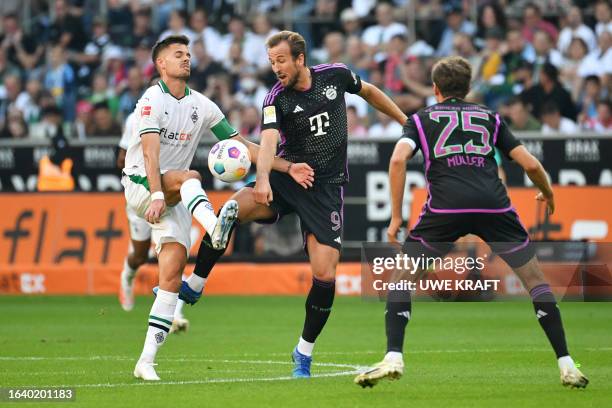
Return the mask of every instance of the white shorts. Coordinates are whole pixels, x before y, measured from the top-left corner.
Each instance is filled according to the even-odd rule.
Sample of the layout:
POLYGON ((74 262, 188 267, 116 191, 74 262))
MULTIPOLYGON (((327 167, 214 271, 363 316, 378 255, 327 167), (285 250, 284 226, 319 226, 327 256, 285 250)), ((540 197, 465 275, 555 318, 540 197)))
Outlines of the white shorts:
POLYGON ((162 244, 170 242, 177 242, 185 247, 188 256, 191 244, 190 233, 192 221, 189 211, 180 203, 172 207, 167 206, 158 223, 154 224, 148 223, 144 218, 145 213, 151 202, 151 195, 148 189, 142 184, 132 181, 128 176, 124 176, 121 181, 124 187, 127 206, 131 210, 151 228, 151 237, 155 245, 155 250, 158 255, 161 250, 162 244))
POLYGON ((130 236, 132 240, 137 241, 149 241, 151 238, 151 228, 148 222, 144 219, 138 216, 134 210, 128 205, 126 205, 126 212, 128 220, 130 232, 130 236))

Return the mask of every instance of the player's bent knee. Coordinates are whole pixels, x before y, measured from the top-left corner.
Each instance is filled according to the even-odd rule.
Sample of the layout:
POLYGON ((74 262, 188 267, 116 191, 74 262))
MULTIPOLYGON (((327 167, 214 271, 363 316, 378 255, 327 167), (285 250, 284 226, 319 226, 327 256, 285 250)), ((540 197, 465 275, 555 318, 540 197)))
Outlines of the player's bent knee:
POLYGON ((336 272, 335 268, 329 267, 325 267, 321 268, 313 268, 312 273, 313 271, 313 277, 318 280, 328 282, 334 281, 335 279, 336 272))
POLYGON ((194 170, 191 170, 187 171, 184 179, 183 182, 190 179, 196 179, 200 181, 202 181, 202 177, 200 173, 198 171, 194 170))

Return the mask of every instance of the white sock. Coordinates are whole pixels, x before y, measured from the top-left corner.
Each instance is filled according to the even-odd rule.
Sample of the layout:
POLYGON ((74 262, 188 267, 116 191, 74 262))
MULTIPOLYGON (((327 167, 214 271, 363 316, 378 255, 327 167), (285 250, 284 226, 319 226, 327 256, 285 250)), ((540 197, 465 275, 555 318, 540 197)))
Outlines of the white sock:
POLYGON ((384 358, 385 361, 394 362, 403 362, 403 355, 401 352, 389 351, 391 352, 387 352, 384 358))
POLYGON ((159 289, 149 315, 149 325, 146 336, 143 351, 139 359, 149 362, 153 362, 156 354, 160 346, 164 343, 172 324, 174 313, 177 303, 178 297, 178 293, 173 293, 159 289))
POLYGON ((306 341, 301 337, 300 338, 297 347, 297 351, 302 354, 308 356, 312 356, 312 354, 314 347, 315 343, 311 343, 306 341))
POLYGON ((189 179, 182 184, 180 189, 181 199, 183 204, 193 216, 204 228, 209 235, 216 225, 217 219, 212 206, 205 192, 202 188, 200 181, 196 179, 189 179))
POLYGON ((182 318, 184 317, 182 311, 183 307, 185 303, 183 300, 179 299, 178 298, 174 313, 174 319, 182 318))
POLYGON ((121 276, 122 279, 129 283, 133 280, 137 272, 137 270, 130 267, 128 262, 128 258, 127 256, 124 260, 124 265, 123 270, 121 276))
POLYGON ((199 276, 194 273, 192 273, 186 281, 189 287, 193 290, 197 292, 199 292, 203 290, 205 284, 207 279, 199 276))
POLYGON ((563 356, 558 359, 558 363, 559 369, 563 371, 565 369, 575 368, 575 364, 572 358, 568 355, 569 356, 563 356))

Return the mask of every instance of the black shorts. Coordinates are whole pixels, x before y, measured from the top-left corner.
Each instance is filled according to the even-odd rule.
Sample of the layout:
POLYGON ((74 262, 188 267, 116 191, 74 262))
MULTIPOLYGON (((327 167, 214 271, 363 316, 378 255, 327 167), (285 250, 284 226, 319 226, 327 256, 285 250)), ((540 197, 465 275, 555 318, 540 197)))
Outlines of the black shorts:
POLYGON ((420 242, 425 252, 432 256, 442 256, 449 252, 452 247, 451 243, 463 236, 470 234, 476 235, 489 244, 492 250, 512 267, 519 267, 524 265, 535 255, 535 251, 529 239, 528 233, 520 222, 518 215, 514 209, 500 213, 433 213, 426 206, 418 222, 409 233, 406 243, 420 242))
MULTIPOLYGON (((268 221, 275 222, 283 216, 295 212, 299 218, 305 246, 307 235, 312 233, 319 243, 341 250, 343 235, 343 186, 335 184, 316 184, 309 189, 305 189, 293 180, 288 174, 272 171, 270 175, 270 183, 273 194, 273 200, 269 206, 279 215, 274 220, 260 220, 259 223, 268 221)), ((255 183, 249 183, 247 187, 253 187, 255 183)))

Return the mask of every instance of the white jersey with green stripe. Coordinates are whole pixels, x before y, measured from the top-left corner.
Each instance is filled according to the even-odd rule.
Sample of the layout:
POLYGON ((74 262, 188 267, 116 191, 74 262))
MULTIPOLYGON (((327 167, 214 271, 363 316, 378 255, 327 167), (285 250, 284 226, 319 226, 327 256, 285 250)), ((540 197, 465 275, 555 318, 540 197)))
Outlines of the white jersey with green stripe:
POLYGON ((175 98, 169 91, 165 83, 160 80, 158 84, 147 89, 137 104, 134 114, 133 136, 130 138, 126 156, 124 173, 130 175, 146 175, 141 140, 142 135, 148 133, 158 133, 160 140, 160 152, 159 163, 161 175, 170 170, 188 170, 191 164, 198 144, 203 134, 209 129, 221 141, 235 136, 239 133, 228 123, 218 106, 205 96, 186 87, 184 96, 180 99, 175 98))

